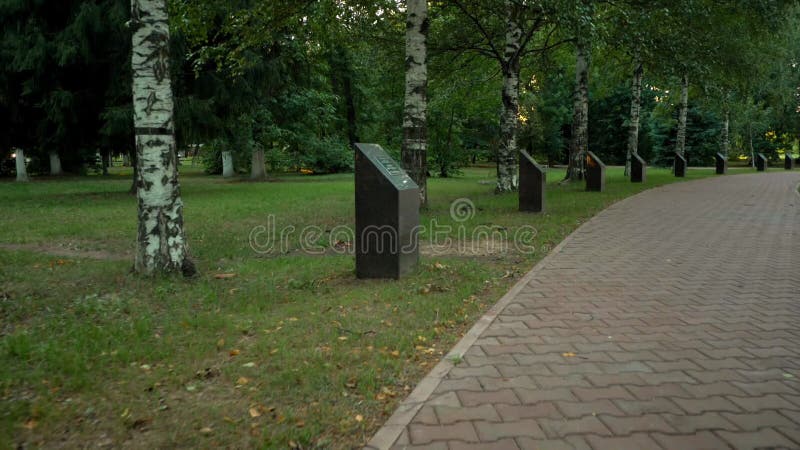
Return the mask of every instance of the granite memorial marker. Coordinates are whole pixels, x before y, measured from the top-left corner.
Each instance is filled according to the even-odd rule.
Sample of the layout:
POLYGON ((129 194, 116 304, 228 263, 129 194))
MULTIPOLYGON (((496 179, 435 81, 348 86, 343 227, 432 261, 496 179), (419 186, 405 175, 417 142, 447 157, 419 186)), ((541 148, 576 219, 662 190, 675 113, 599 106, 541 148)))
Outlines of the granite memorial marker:
POLYGON ((544 212, 544 196, 546 185, 546 176, 545 169, 541 166, 524 150, 520 150, 520 162, 519 171, 520 175, 519 184, 519 210, 530 212, 544 212))
POLYGON ((757 153, 756 156, 756 168, 758 172, 766 171, 768 164, 766 156, 761 153, 757 153))
POLYGON ((793 170, 795 166, 796 162, 796 158, 792 157, 794 156, 786 152, 784 162, 784 166, 786 170, 793 170))
POLYGON ((722 154, 718 152, 715 155, 716 170, 716 174, 726 174, 728 167, 728 162, 726 157, 722 154))
POLYGON ((676 177, 685 177, 687 164, 685 157, 675 152, 674 169, 674 173, 676 177))
POLYGON ((595 191, 600 192, 604 191, 605 185, 605 175, 606 167, 602 161, 591 151, 587 151, 585 160, 586 166, 586 191, 595 191))
POLYGON ((631 154, 631 182, 638 183, 646 183, 646 174, 647 168, 644 159, 637 154, 631 154))
POLYGON ((399 278, 414 270, 419 260, 418 236, 420 199, 418 186, 406 173, 379 145, 358 143, 356 147, 355 158, 355 197, 356 231, 355 237, 356 273, 358 278, 399 278))

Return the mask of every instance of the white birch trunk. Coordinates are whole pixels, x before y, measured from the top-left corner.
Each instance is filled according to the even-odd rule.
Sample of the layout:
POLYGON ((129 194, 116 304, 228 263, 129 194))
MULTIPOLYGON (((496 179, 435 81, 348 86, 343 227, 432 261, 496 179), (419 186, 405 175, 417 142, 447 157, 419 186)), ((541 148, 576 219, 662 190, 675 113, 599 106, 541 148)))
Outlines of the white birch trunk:
POLYGON ((50 171, 50 175, 55 176, 63 175, 63 171, 61 163, 59 154, 54 151, 50 152, 49 151, 50 171))
POLYGON ((252 151, 251 168, 251 179, 257 180, 261 180, 266 179, 265 160, 265 154, 263 148, 258 147, 252 151))
POLYGON ((678 125, 676 144, 676 152, 682 156, 685 156, 686 133, 688 106, 688 92, 689 86, 688 75, 684 74, 682 78, 681 89, 680 108, 679 112, 678 125))
POLYGON ((27 182, 30 180, 27 171, 25 157, 23 149, 16 149, 15 151, 16 155, 15 159, 16 167, 16 181, 21 182, 27 182))
POLYGON ((519 25, 516 10, 510 1, 506 0, 507 20, 507 27, 502 67, 503 82, 502 95, 503 106, 500 119, 501 135, 497 157, 497 180, 496 193, 512 192, 518 190, 518 152, 517 137, 519 106, 520 63, 520 52, 522 31, 519 25))
POLYGON ((583 159, 588 149, 588 77, 590 58, 589 41, 579 36, 576 51, 576 69, 575 88, 573 96, 573 110, 572 139, 570 149, 570 159, 567 174, 567 179, 578 180, 582 178, 583 172, 583 159))
POLYGON ((231 151, 221 151, 222 158, 223 168, 222 176, 226 178, 233 177, 234 173, 233 156, 231 151))
POLYGON ((406 61, 403 128, 402 160, 404 168, 419 187, 420 205, 424 207, 427 203, 427 63, 427 34, 429 24, 427 14, 427 0, 406 0, 407 16, 405 41, 406 61))
POLYGON ((138 237, 134 268, 135 272, 143 274, 180 271, 187 276, 195 274, 196 269, 188 257, 183 224, 183 205, 180 194, 174 133, 173 96, 171 85, 169 63, 169 33, 166 0, 132 0, 131 8, 132 44, 133 102, 137 159, 138 237))
POLYGON ((724 117, 721 140, 722 154, 727 158, 729 154, 730 144, 730 132, 729 134, 730 126, 730 112, 726 109, 724 113, 724 117))
POLYGON ((631 163, 632 155, 638 154, 638 146, 640 122, 641 102, 643 71, 643 67, 639 52, 637 49, 634 60, 634 66, 633 79, 631 91, 632 97, 631 103, 630 118, 626 159, 625 175, 630 177, 631 163))

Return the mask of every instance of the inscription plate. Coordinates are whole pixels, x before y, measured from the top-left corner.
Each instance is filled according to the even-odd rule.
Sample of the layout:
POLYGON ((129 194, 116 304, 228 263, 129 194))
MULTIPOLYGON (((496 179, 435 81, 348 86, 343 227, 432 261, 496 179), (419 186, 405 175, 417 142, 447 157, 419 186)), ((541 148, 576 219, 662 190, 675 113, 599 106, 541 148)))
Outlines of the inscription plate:
POLYGON ((631 154, 631 182, 638 183, 646 183, 646 174, 647 168, 644 159, 637 154, 631 154))
POLYGON ((768 162, 766 156, 761 153, 757 153, 756 158, 756 167, 757 171, 761 172, 764 171, 768 168, 768 162))
POLYGON ((719 152, 715 154, 716 173, 721 175, 727 173, 728 165, 728 160, 723 154, 719 152))
POLYGON ((545 169, 541 166, 524 150, 520 150, 520 163, 519 170, 520 174, 519 187, 519 210, 530 212, 543 212, 545 201, 544 196, 546 185, 546 174, 545 169))
POLYGON ((377 144, 360 144, 356 145, 355 160, 355 202, 356 224, 355 237, 356 273, 358 278, 392 278, 397 279, 413 271, 419 260, 418 234, 419 230, 419 190, 417 185, 388 153, 377 144))
POLYGON ((677 153, 675 153, 674 169, 674 173, 676 177, 685 177, 686 170, 687 166, 687 162, 685 157, 677 153))
POLYGON ((592 152, 588 151, 585 158, 586 172, 586 191, 593 191, 602 192, 605 188, 605 177, 606 167, 602 161, 592 152))

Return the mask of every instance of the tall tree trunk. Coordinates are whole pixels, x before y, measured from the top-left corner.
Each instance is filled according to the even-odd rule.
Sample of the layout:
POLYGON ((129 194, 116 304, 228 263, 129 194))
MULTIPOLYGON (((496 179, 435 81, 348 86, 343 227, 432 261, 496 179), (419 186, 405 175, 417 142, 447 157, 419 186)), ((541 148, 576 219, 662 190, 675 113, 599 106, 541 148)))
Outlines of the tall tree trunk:
POLYGON ((420 203, 423 207, 427 205, 427 75, 427 37, 429 25, 427 14, 427 0, 407 0, 407 16, 405 41, 406 59, 405 88, 403 127, 402 161, 404 168, 419 187, 420 203))
POLYGON ((50 175, 55 176, 63 175, 63 171, 61 163, 60 157, 57 151, 49 151, 50 171, 50 175))
POLYGON ((680 108, 679 112, 678 125, 676 144, 676 152, 682 156, 685 156, 686 133, 688 106, 688 92, 689 86, 688 75, 684 74, 682 78, 681 87, 680 108))
POLYGON ((756 169, 755 153, 753 141, 753 138, 752 123, 748 123, 749 150, 750 151, 751 167, 756 169))
POLYGON ((251 179, 256 180, 262 180, 266 179, 265 161, 265 157, 264 148, 258 147, 252 150, 251 169, 251 179))
POLYGON ((730 126, 730 115, 729 111, 726 106, 724 113, 724 117, 721 140, 722 154, 727 158, 729 154, 730 142, 729 134, 730 126))
POLYGON ((226 178, 233 177, 234 173, 233 156, 231 151, 222 151, 221 154, 223 166, 222 176, 226 178))
POLYGON ((588 149, 588 77, 590 61, 590 42, 579 35, 576 47, 576 71, 575 88, 573 96, 573 110, 572 139, 570 147, 570 155, 566 180, 579 180, 583 178, 583 158, 588 149))
POLYGON ((506 0, 507 18, 507 27, 502 66, 503 83, 502 94, 502 110, 500 119, 501 137, 497 154, 497 180, 496 193, 512 192, 518 190, 518 152, 517 139, 519 104, 520 66, 520 55, 522 32, 518 22, 518 17, 516 9, 509 0, 506 0))
POLYGON ((28 174, 27 175, 26 162, 24 152, 22 149, 16 149, 15 153, 16 153, 15 159, 16 165, 16 181, 21 182, 27 182, 30 180, 28 174))
POLYGON ((183 206, 178 178, 174 125, 174 109, 169 66, 169 32, 166 0, 131 0, 132 47, 133 101, 137 164, 138 234, 134 271, 141 274, 149 274, 180 271, 186 276, 194 275, 197 271, 188 256, 183 220, 183 206))
POLYGON ((634 62, 633 80, 631 91, 632 95, 627 150, 625 172, 625 176, 630 176, 631 164, 632 155, 638 154, 638 147, 640 120, 643 66, 638 48, 635 53, 634 62))
POLYGON ((109 174, 108 169, 110 165, 110 151, 106 150, 105 150, 101 152, 101 159, 102 175, 106 176, 109 174))

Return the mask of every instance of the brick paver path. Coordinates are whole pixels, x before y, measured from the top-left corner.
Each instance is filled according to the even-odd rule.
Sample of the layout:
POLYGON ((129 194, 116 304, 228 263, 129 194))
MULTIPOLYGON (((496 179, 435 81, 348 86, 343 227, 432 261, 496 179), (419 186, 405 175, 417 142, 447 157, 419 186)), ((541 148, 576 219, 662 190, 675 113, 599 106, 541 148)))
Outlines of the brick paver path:
POLYGON ((675 184, 652 190, 611 207, 576 232, 559 251, 543 263, 465 353, 463 360, 447 373, 393 445, 398 449, 633 449, 800 448, 800 196, 795 192, 800 176, 796 173, 774 173, 732 176, 675 184))

